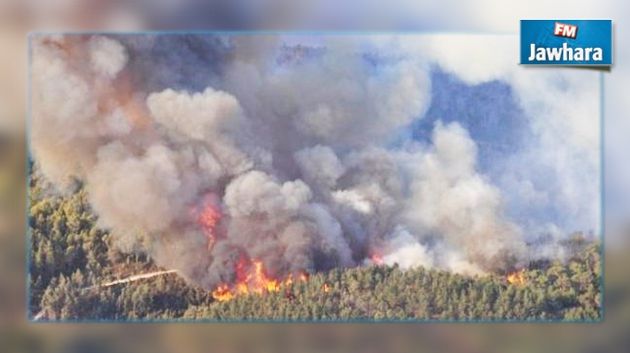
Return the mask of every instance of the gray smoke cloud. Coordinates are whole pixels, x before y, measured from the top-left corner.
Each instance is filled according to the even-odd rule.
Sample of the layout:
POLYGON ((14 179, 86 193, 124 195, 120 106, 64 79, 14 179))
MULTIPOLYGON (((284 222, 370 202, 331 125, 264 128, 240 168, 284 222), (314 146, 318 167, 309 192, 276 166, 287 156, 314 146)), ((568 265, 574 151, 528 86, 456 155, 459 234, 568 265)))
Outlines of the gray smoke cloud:
MULTIPOLYGON (((424 114, 430 102, 429 61, 406 56, 404 51, 385 53, 389 59, 374 66, 355 37, 322 38, 310 47, 286 47, 279 38, 238 37, 183 41, 199 66, 201 74, 189 77, 195 90, 183 89, 181 71, 173 69, 173 86, 169 87, 169 60, 164 60, 157 80, 146 76, 160 60, 159 40, 149 36, 41 36, 32 37, 32 152, 39 170, 61 190, 72 188, 74 180, 81 180, 102 227, 111 230, 117 246, 126 251, 146 252, 162 267, 178 270, 186 278, 209 289, 235 280, 237 264, 244 259, 262 261, 270 275, 281 277, 293 273, 376 263, 437 267, 471 275, 523 265, 529 256, 522 229, 505 215, 503 197, 499 189, 477 170, 477 145, 459 123, 436 124, 428 144, 415 141, 395 142, 409 125, 424 114), (205 46, 213 47, 211 54, 199 56, 205 46)), ((177 67, 186 67, 187 59, 181 59, 177 67)))

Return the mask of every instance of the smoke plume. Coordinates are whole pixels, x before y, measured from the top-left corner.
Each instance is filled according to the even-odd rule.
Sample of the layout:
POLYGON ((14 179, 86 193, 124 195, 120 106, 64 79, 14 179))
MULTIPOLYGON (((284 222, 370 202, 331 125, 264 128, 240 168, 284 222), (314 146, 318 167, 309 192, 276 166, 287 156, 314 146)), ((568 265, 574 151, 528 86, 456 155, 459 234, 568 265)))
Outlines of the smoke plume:
POLYGON ((411 123, 423 117, 431 101, 430 61, 406 56, 404 51, 368 54, 355 38, 319 38, 311 45, 288 45, 278 38, 238 36, 228 37, 153 36, 141 35, 115 37, 78 35, 51 36, 32 37, 32 152, 39 171, 62 191, 72 189, 79 180, 87 190, 101 227, 111 230, 117 246, 125 251, 148 253, 160 266, 176 270, 188 279, 209 289, 235 280, 238 263, 261 261, 269 273, 278 278, 291 274, 378 263, 434 267, 473 274, 521 265, 529 258, 522 228, 506 216, 502 192, 477 168, 478 148, 466 129, 457 123, 436 123, 426 143, 404 138, 411 123))

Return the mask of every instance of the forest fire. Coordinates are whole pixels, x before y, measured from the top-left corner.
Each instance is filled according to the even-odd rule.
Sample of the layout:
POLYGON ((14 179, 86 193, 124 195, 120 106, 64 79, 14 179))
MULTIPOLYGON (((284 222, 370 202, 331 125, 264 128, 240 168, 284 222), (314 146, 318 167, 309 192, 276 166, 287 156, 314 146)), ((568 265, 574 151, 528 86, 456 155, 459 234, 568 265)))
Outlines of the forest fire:
POLYGON ((218 197, 214 194, 210 193, 204 197, 201 207, 193 209, 193 216, 201 227, 203 232, 206 237, 208 250, 211 250, 216 240, 217 234, 216 229, 217 225, 221 218, 222 214, 218 205, 219 203, 218 197))
POLYGON ((221 285, 214 290, 212 292, 212 297, 216 300, 222 302, 231 300, 236 295, 230 290, 229 286, 224 284, 225 285, 221 285))
MULTIPOLYGON (((231 286, 227 284, 222 284, 212 291, 212 297, 216 300, 222 302, 228 301, 237 296, 242 296, 250 294, 256 294, 261 295, 267 293, 277 292, 284 287, 289 287, 293 285, 294 281, 293 275, 289 274, 285 279, 279 280, 269 276, 264 268, 262 261, 254 260, 250 262, 246 259, 241 259, 236 266, 237 278, 237 283, 231 286)), ((308 273, 299 273, 298 278, 302 283, 308 280, 308 273)))
POLYGON ((373 254, 370 256, 370 260, 371 260, 373 264, 378 265, 383 265, 384 263, 383 257, 381 255, 377 254, 373 254))
POLYGON ((507 275, 506 279, 509 284, 518 285, 523 285, 527 282, 526 281, 524 270, 513 272, 507 275))

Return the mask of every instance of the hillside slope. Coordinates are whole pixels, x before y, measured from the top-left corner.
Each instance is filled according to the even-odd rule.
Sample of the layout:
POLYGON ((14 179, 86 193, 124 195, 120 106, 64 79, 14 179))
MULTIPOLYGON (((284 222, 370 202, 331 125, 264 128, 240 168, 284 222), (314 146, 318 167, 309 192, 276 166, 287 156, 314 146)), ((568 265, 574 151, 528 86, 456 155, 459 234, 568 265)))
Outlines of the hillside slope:
POLYGON ((311 274, 307 280, 280 286, 277 291, 237 296, 224 302, 215 300, 208 291, 187 283, 175 274, 169 273, 103 287, 104 283, 158 270, 146 256, 124 254, 111 247, 111 234, 95 227, 96 217, 92 214, 83 189, 63 197, 47 195, 35 176, 31 182, 30 227, 30 316, 39 320, 120 320, 135 319, 224 320, 514 320, 597 320, 600 316, 600 245, 577 237, 566 243, 574 255, 566 262, 554 261, 533 263, 527 268, 509 278, 502 273, 478 277, 468 277, 440 270, 420 268, 404 271, 396 267, 374 266, 350 269, 338 269, 325 273, 311 274))

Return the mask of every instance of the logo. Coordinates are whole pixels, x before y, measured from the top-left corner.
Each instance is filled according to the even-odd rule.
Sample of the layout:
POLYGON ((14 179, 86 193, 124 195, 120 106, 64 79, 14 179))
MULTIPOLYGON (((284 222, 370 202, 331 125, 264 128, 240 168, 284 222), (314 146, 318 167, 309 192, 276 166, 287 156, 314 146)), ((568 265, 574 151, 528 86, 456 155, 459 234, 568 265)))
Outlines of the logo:
POLYGON ((576 39, 577 35, 577 26, 575 25, 566 24, 558 22, 556 22, 554 28, 554 35, 561 37, 571 38, 572 39, 576 39))
POLYGON ((612 64, 612 20, 521 20, 520 55, 520 63, 530 65, 542 64, 547 65, 571 65, 586 66, 590 65, 607 66, 612 64))

